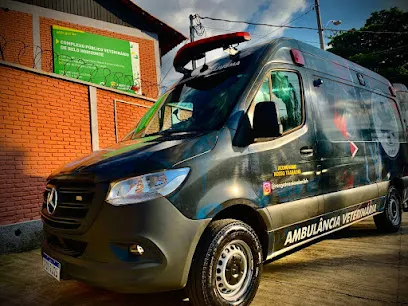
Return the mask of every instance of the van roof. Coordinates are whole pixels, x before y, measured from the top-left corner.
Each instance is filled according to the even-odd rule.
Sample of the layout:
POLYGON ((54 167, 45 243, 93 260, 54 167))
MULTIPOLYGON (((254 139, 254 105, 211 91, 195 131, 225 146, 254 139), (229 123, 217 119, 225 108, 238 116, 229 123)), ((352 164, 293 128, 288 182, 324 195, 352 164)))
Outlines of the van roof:
POLYGON ((394 83, 392 84, 396 91, 399 92, 408 92, 408 91, 407 87, 403 84, 399 83, 394 83))
MULTIPOLYGON (((353 62, 343 58, 330 52, 310 45, 301 41, 292 38, 280 37, 250 48, 254 51, 259 48, 265 47, 265 45, 269 45, 265 52, 270 61, 275 62, 280 62, 293 64, 293 62, 288 51, 293 48, 301 51, 305 58, 305 67, 314 70, 325 73, 332 74, 335 70, 339 73, 333 76, 340 76, 352 82, 356 82, 356 79, 350 74, 350 70, 362 75, 375 80, 381 83, 387 87, 391 87, 391 83, 384 77, 372 71, 353 62), (324 63, 330 63, 330 65, 325 65, 324 63), (328 67, 332 68, 330 73, 328 67)), ((384 93, 390 94, 389 89, 384 93)))

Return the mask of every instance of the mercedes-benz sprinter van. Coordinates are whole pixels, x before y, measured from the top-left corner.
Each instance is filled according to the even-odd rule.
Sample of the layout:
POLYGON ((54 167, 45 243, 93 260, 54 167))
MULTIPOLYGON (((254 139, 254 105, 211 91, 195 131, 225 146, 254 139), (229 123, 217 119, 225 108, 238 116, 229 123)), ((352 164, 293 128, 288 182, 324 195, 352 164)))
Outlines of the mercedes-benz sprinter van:
POLYGON ((399 109, 392 86, 386 78, 344 59, 296 40, 281 38, 241 50, 231 47, 250 39, 248 33, 240 32, 212 37, 187 44, 179 50, 174 60, 175 69, 185 75, 161 96, 131 132, 118 144, 66 165, 52 173, 48 179, 41 213, 45 235, 42 250, 44 268, 58 279, 75 279, 116 291, 141 293, 174 290, 186 287, 192 305, 249 305, 258 287, 264 262, 292 249, 372 216, 380 231, 397 232, 401 223, 401 193, 408 184, 408 176, 403 176, 407 165, 408 151, 399 109), (228 53, 225 57, 205 64, 193 70, 184 67, 191 61, 202 58, 206 52, 217 48, 224 48, 228 53))

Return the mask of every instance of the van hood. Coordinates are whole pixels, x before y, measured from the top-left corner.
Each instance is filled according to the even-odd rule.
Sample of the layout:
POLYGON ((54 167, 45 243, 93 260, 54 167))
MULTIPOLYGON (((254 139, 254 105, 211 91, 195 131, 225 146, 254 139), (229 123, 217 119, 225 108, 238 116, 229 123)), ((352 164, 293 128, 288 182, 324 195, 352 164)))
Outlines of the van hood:
POLYGON ((56 179, 68 176, 80 176, 85 175, 94 177, 95 182, 106 181, 110 181, 125 177, 138 175, 142 174, 171 168, 176 164, 199 155, 207 152, 213 149, 218 138, 218 132, 212 132, 212 133, 200 136, 192 137, 176 137, 154 136, 123 142, 102 150, 96 151, 85 157, 71 162, 56 170, 49 176, 48 180, 56 179))

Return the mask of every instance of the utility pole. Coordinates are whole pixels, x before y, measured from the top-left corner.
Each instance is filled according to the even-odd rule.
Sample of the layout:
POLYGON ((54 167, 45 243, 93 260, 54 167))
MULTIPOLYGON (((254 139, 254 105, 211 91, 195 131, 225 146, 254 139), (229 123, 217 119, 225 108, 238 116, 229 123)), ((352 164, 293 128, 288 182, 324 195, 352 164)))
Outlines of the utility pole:
MULTIPOLYGON (((191 14, 189 15, 190 23, 190 42, 193 42, 194 40, 194 32, 195 30, 193 25, 193 21, 195 17, 195 16, 191 14)), ((194 71, 196 68, 196 64, 195 60, 192 60, 192 67, 194 71)))
POLYGON ((321 22, 320 11, 319 0, 315 0, 315 8, 317 21, 318 29, 320 44, 320 48, 324 50, 324 42, 323 31, 321 22))

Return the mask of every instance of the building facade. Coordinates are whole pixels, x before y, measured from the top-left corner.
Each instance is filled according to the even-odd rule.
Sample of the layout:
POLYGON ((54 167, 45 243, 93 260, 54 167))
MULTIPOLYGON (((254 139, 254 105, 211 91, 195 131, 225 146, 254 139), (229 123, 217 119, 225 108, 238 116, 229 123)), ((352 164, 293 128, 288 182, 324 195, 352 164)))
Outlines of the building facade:
POLYGON ((51 1, 47 0, 26 0, 18 1, 0 0, 0 201, 0 253, 29 248, 37 244, 42 231, 39 217, 46 177, 56 168, 72 160, 88 154, 95 150, 112 145, 123 137, 138 121, 154 102, 160 91, 160 58, 186 38, 183 35, 149 14, 129 0, 110 1, 76 0, 51 1))

